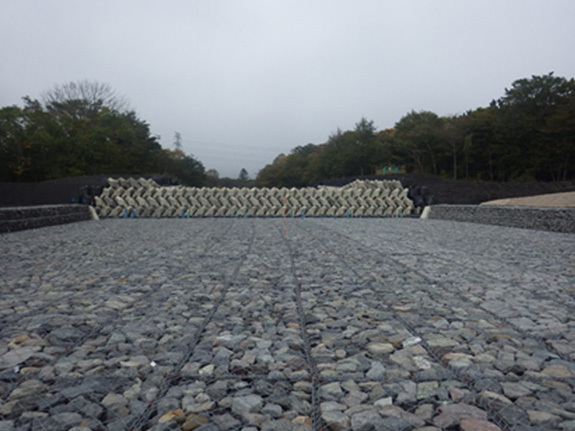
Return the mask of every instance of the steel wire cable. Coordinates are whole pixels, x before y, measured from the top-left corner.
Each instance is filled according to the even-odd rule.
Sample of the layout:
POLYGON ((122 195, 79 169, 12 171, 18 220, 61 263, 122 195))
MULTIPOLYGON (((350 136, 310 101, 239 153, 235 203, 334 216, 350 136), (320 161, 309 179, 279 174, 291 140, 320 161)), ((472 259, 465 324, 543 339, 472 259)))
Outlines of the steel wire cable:
POLYGON ((294 279, 296 286, 295 292, 297 308, 300 326, 300 334, 304 343, 304 350, 307 362, 310 368, 310 372, 312 387, 312 413, 311 415, 313 427, 315 431, 321 431, 322 429, 319 407, 319 398, 318 394, 319 380, 319 376, 315 361, 311 353, 311 345, 308 333, 306 329, 307 324, 306 321, 304 308, 302 304, 301 295, 302 284, 296 272, 295 260, 295 252, 287 237, 284 225, 277 227, 278 232, 282 237, 287 248, 290 261, 291 274, 294 279))

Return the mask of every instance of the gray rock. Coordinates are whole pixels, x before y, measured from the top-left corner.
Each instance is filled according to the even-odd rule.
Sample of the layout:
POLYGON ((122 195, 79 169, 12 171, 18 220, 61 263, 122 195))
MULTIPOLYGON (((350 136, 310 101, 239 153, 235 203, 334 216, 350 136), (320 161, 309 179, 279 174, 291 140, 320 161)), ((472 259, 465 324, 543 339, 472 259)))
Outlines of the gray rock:
POLYGON ((280 418, 283 414, 283 410, 281 406, 277 404, 269 403, 268 403, 262 408, 262 413, 271 417, 275 419, 280 418))
POLYGON ((429 398, 436 394, 437 390, 438 390, 439 386, 438 382, 434 381, 430 381, 428 382, 422 382, 417 384, 416 389, 416 398, 419 400, 429 398))
POLYGON ((288 420, 282 419, 284 420, 276 420, 268 421, 263 423, 261 429, 263 431, 292 431, 293 429, 292 425, 291 424, 288 420))
POLYGON ((322 419, 326 424, 329 430, 334 431, 343 431, 349 429, 351 422, 350 417, 340 411, 334 410, 329 410, 327 411, 322 411, 321 416, 322 419))
POLYGON ((326 384, 320 386, 318 393, 321 399, 328 400, 337 400, 343 396, 344 394, 342 390, 341 386, 339 382, 334 382, 326 384))
POLYGON ((441 406, 438 410, 440 414, 434 418, 433 422, 437 427, 448 428, 459 424, 460 420, 466 418, 472 418, 476 419, 487 420, 487 413, 479 408, 470 405, 458 403, 459 404, 454 404, 441 406))
POLYGON ((115 409, 123 407, 127 405, 128 401, 123 395, 111 393, 107 395, 101 400, 102 405, 106 407, 111 409, 115 409))
POLYGON ((387 417, 382 419, 380 423, 376 429, 380 430, 393 431, 401 431, 408 430, 413 428, 413 424, 406 420, 402 418, 396 417, 387 417))
POLYGON ((21 364, 31 357, 41 349, 37 346, 27 346, 14 349, 6 353, 0 357, 0 369, 14 368, 17 365, 21 364))
POLYGON ((505 420, 510 423, 519 424, 528 424, 528 417, 526 412, 522 409, 515 405, 511 405, 499 411, 500 416, 505 420))
POLYGON ((213 364, 217 366, 224 364, 228 364, 233 353, 233 352, 228 349, 224 347, 219 347, 216 352, 216 353, 213 358, 213 364))
POLYGON ((275 385, 268 381, 260 380, 253 383, 254 391, 255 392, 263 396, 267 396, 273 393, 276 388, 277 390, 277 385, 275 385))
POLYGON ((533 391, 521 383, 507 382, 503 382, 502 385, 505 396, 512 400, 522 397, 530 395, 533 391))
MULTIPOLYGON (((568 420, 570 421, 565 421, 560 423, 558 426, 562 431, 575 431, 575 420, 568 420)), ((1 431, 1 427, 0 429, 1 431)))
POLYGON ((527 412, 530 423, 535 426, 544 426, 542 425, 551 426, 555 426, 561 421, 560 417, 551 413, 542 411, 534 410, 528 410, 527 412))
POLYGON ((290 408, 299 414, 308 416, 307 415, 311 414, 312 408, 310 403, 304 399, 293 395, 289 396, 289 408, 290 408))
POLYGON ((375 409, 371 409, 356 413, 351 416, 351 427, 353 431, 371 431, 374 429, 382 429, 383 419, 375 409))
POLYGON ((248 395, 246 396, 235 397, 233 400, 232 411, 237 414, 242 415, 245 413, 257 413, 262 409, 263 405, 263 400, 261 396, 255 395, 248 395))
POLYGON ((443 356, 452 351, 454 347, 460 344, 455 340, 444 337, 439 337, 428 340, 428 344, 431 349, 439 356, 443 356))
POLYGON ((378 410, 380 415, 385 418, 397 418, 402 419, 402 422, 405 422, 414 427, 420 427, 424 426, 426 422, 419 416, 415 414, 406 411, 397 406, 385 406, 378 410))
POLYGON ((174 410, 180 408, 181 403, 178 399, 166 396, 159 400, 157 404, 157 408, 159 412, 166 412, 174 410))
POLYGON ((70 326, 62 326, 51 331, 49 335, 45 338, 51 343, 57 345, 70 345, 75 343, 79 340, 83 338, 86 334, 77 328, 70 326))
POLYGON ((0 431, 13 431, 15 428, 14 421, 12 420, 0 420, 0 431))
POLYGON ((39 396, 42 392, 46 390, 47 386, 39 380, 32 379, 32 380, 25 381, 11 392, 8 398, 10 400, 25 398, 33 396, 39 396))
POLYGON ((359 391, 355 390, 351 390, 346 396, 341 399, 342 402, 349 407, 360 405, 366 401, 369 397, 366 393, 359 391))
POLYGON ((435 409, 433 404, 423 404, 419 406, 418 406, 414 413, 419 417, 423 419, 424 420, 428 421, 433 417, 434 411, 435 409))
POLYGON ((382 379, 385 377, 386 369, 384 365, 380 362, 378 361, 373 361, 369 370, 366 374, 367 377, 371 379, 378 380, 382 379))
POLYGON ((80 414, 67 412, 65 413, 61 413, 51 416, 51 420, 55 422, 63 429, 68 429, 82 422, 83 418, 80 414))
POLYGON ((219 430, 225 431, 225 430, 238 428, 242 423, 234 417, 230 413, 225 413, 221 415, 215 415, 211 417, 212 422, 217 426, 219 430))
POLYGON ((404 404, 409 404, 415 402, 417 398, 416 396, 417 392, 417 387, 415 383, 410 381, 401 382, 401 386, 402 390, 400 390, 397 396, 396 402, 401 405, 404 404))
POLYGON ((227 393, 227 382, 222 380, 219 380, 214 383, 206 388, 206 392, 211 398, 215 399, 219 399, 224 397, 227 393))
POLYGON ((320 405, 320 410, 323 412, 334 411, 342 411, 347 409, 347 406, 343 404, 332 401, 325 401, 327 402, 322 402, 320 405))

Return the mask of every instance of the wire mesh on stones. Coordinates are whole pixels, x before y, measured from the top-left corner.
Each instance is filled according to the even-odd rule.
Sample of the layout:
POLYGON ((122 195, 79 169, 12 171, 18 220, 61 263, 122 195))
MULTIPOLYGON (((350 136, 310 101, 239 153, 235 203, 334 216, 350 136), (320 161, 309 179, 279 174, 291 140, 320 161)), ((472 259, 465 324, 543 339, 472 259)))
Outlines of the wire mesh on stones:
POLYGON ((99 216, 104 218, 133 217, 178 217, 182 218, 195 217, 399 217, 408 216, 417 212, 413 202, 408 196, 408 189, 403 187, 398 180, 368 181, 357 180, 343 187, 294 188, 196 188, 179 186, 161 187, 152 180, 142 179, 108 179, 109 186, 100 195, 94 198, 96 210, 99 216))
MULTIPOLYGON (((0 429, 29 430, 252 430, 350 430, 379 429, 410 430, 432 425, 439 429, 463 429, 463 417, 477 420, 483 427, 522 430, 535 421, 543 422, 539 429, 556 429, 560 419, 566 422, 573 409, 567 405, 575 387, 568 357, 561 363, 545 343, 534 343, 530 335, 494 313, 476 307, 463 290, 450 290, 461 278, 474 279, 462 265, 447 265, 452 256, 436 255, 434 267, 418 265, 417 244, 404 242, 400 254, 381 252, 382 241, 340 240, 345 232, 328 229, 336 224, 348 230, 350 224, 332 220, 296 224, 288 237, 281 235, 281 222, 259 223, 254 220, 230 219, 214 222, 203 220, 188 226, 189 236, 179 235, 180 223, 167 223, 177 230, 133 229, 133 224, 110 222, 106 238, 115 240, 89 254, 98 264, 90 264, 89 258, 67 262, 65 253, 46 263, 39 279, 23 278, 9 284, 12 295, 23 290, 14 310, 3 308, 0 387, 0 429), (566 410, 530 418, 524 406, 535 397, 544 405, 563 403, 566 410), (55 261, 94 282, 89 295, 69 280, 68 273, 55 273, 55 261), (136 264, 161 237, 164 243, 160 257, 136 264), (40 288, 51 281, 49 301, 29 304, 25 311, 21 305, 48 292, 40 288), (522 360, 526 370, 538 371, 525 380, 518 380, 522 360)), ((380 239, 406 234, 389 230, 380 239)), ((93 246, 93 240, 86 240, 85 247, 93 246)))

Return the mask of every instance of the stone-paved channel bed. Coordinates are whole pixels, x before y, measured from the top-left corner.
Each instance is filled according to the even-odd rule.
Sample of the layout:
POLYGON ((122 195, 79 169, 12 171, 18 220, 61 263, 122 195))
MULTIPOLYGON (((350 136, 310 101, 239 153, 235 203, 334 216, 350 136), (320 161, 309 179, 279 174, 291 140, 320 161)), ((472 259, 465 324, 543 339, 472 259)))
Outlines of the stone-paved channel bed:
POLYGON ((241 219, 135 220, 92 221, 7 234, 0 236, 0 430, 303 430, 482 430, 575 429, 575 239, 573 235, 435 220, 397 219, 241 219))

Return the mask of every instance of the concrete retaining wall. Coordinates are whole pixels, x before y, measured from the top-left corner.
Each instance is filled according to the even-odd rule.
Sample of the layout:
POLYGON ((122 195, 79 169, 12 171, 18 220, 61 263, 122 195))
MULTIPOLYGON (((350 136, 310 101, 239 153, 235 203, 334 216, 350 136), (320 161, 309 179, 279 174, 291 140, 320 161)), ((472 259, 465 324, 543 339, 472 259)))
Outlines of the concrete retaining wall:
POLYGON ((498 225, 503 226, 559 232, 570 233, 575 233, 575 208, 551 208, 535 207, 501 206, 449 205, 435 205, 430 208, 429 218, 498 225))
POLYGON ((46 205, 44 206, 16 207, 0 208, 0 233, 11 232, 21 230, 37 228, 53 225, 89 220, 94 217, 89 205, 46 205))

